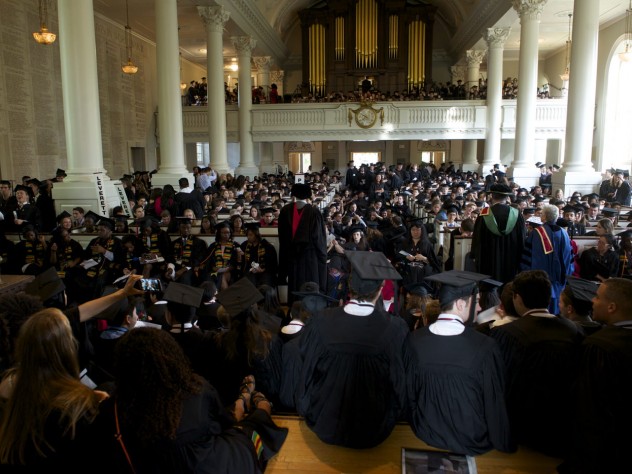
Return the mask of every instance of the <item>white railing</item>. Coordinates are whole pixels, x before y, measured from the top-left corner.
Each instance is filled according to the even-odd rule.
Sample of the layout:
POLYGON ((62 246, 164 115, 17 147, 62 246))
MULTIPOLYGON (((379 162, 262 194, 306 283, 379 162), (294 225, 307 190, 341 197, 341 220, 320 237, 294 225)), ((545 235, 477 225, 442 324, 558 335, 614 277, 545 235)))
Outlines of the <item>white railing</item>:
MULTIPOLYGON (((379 111, 376 123, 371 128, 361 128, 356 124, 354 111, 360 107, 358 103, 326 103, 268 104, 252 105, 252 134, 254 142, 295 141, 371 140, 485 139, 487 107, 485 101, 411 101, 407 102, 380 102, 373 104, 373 108, 379 111)), ((536 101, 536 135, 545 138, 563 138, 565 134, 566 118, 566 100, 549 99, 536 101)), ((208 134, 208 109, 204 107, 183 107, 183 122, 185 141, 193 141, 208 134)), ((501 122, 502 138, 509 139, 515 137, 516 118, 516 100, 507 100, 502 103, 501 122)), ((229 141, 238 140, 238 107, 230 104, 226 108, 227 136, 229 141)))

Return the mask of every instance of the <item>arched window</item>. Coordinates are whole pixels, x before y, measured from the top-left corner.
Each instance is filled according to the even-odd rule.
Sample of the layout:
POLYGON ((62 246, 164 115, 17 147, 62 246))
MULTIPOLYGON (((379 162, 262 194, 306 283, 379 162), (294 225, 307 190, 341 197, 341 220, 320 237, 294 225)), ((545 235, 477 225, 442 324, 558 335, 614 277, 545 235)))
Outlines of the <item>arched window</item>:
POLYGON ((632 123, 632 82, 632 62, 622 61, 620 55, 624 50, 625 43, 622 36, 618 46, 614 50, 609 63, 605 80, 606 86, 604 137, 603 153, 601 163, 602 170, 611 167, 625 169, 629 169, 632 158, 632 134, 630 134, 630 123, 632 123))

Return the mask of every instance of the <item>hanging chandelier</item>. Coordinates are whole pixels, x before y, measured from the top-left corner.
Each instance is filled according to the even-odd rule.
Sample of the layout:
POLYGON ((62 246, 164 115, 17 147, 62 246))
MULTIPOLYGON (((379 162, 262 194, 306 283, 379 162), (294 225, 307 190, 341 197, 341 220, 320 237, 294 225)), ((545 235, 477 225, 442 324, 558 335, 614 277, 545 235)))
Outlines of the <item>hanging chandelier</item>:
POLYGON ((571 23, 572 13, 567 14, 569 18, 568 37, 566 43, 565 71, 560 75, 560 79, 565 82, 569 80, 570 76, 570 58, 571 36, 571 23))
POLYGON ((625 45, 625 50, 619 54, 620 60, 624 62, 631 62, 632 60, 632 0, 630 0, 628 9, 626 11, 625 24, 626 22, 625 37, 624 41, 625 45))
POLYGON ((55 42, 56 38, 56 34, 53 33, 48 30, 46 25, 47 23, 47 6, 48 0, 39 0, 39 11, 40 29, 38 32, 34 32, 33 35, 34 39, 40 44, 49 45, 55 42))
POLYGON ((128 0, 126 0, 126 18, 127 20, 125 28, 125 38, 127 58, 127 63, 122 66, 122 70, 125 74, 132 75, 138 72, 138 67, 134 64, 131 58, 132 48, 132 31, 129 25, 129 13, 128 0))

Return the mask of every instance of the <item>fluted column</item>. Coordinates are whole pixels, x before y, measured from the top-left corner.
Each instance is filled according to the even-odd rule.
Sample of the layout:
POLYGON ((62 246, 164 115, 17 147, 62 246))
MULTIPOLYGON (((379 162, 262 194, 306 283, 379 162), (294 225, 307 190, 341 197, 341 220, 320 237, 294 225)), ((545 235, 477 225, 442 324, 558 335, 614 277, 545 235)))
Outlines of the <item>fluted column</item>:
POLYGON ((534 155, 535 143, 535 124, 538 63, 538 41, 540 17, 547 0, 513 0, 513 6, 520 16, 521 31, 519 61, 519 87, 517 101, 517 113, 514 156, 510 171, 514 177, 515 181, 527 187, 536 183, 539 171, 534 166, 536 160, 534 155))
POLYGON ((599 0, 575 0, 574 4, 568 99, 565 149, 563 166, 560 172, 554 174, 553 183, 555 187, 562 187, 565 191, 578 190, 583 193, 594 192, 594 186, 600 182, 601 176, 592 165, 593 136, 598 50, 599 22, 599 0))
POLYGON ((272 63, 272 58, 269 56, 258 56, 252 58, 253 62, 257 69, 257 80, 258 86, 262 86, 266 97, 267 102, 269 91, 270 83, 270 67, 272 63))
POLYGON ((487 66, 487 122, 485 148, 483 160, 481 166, 481 173, 485 170, 491 169, 494 164, 500 163, 501 130, 502 112, 503 55, 505 41, 510 33, 511 28, 488 28, 484 38, 488 45, 487 66))
POLYGON ((235 175, 241 175, 253 177, 258 174, 258 167, 254 164, 253 147, 253 143, 251 131, 252 91, 251 76, 251 55, 252 51, 256 45, 256 40, 248 36, 230 37, 237 53, 239 70, 238 75, 239 86, 238 97, 238 114, 239 130, 240 152, 240 163, 238 167, 235 171, 235 175))
POLYGON ((479 82, 480 72, 480 65, 482 61, 485 56, 486 52, 481 50, 466 50, 467 73, 466 98, 472 99, 470 91, 473 86, 478 86, 479 82))
POLYGON ((192 179, 191 171, 187 170, 184 152, 184 145, 182 115, 182 105, 180 83, 180 67, 177 10, 176 0, 155 0, 156 22, 156 39, 158 111, 158 121, 160 141, 160 166, 157 174, 152 176, 152 183, 161 186, 168 184, 177 184, 178 178, 185 177, 192 179))
POLYGON ((231 14, 221 6, 211 6, 209 7, 198 7, 198 12, 206 28, 207 34, 207 59, 208 103, 208 125, 210 156, 210 166, 220 174, 232 171, 227 161, 226 116, 223 68, 223 42, 222 38, 224 27, 231 14))
POLYGON ((92 1, 58 0, 58 7, 60 59, 68 176, 63 182, 55 183, 53 194, 57 213, 66 210, 71 213, 72 207, 79 205, 100 215, 109 216, 109 209, 120 203, 116 185, 121 183, 111 181, 104 170, 101 129, 94 13, 92 1))
POLYGON ((259 167, 260 173, 269 173, 276 174, 276 167, 273 163, 273 144, 270 142, 259 142, 260 152, 260 156, 261 158, 259 167))

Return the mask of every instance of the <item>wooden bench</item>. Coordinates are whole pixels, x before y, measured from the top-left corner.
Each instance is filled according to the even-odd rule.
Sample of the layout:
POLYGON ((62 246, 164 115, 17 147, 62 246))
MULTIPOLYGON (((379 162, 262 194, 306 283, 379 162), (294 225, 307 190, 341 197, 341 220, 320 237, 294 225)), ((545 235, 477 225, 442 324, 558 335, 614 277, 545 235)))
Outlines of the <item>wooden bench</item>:
MULTIPOLYGON (((288 436, 279 453, 270 461, 265 474, 289 473, 355 473, 398 474, 402 472, 401 468, 402 448, 434 449, 417 438, 408 424, 398 424, 388 438, 376 448, 358 450, 325 444, 312 432, 300 416, 272 416, 277 425, 289 428, 288 436)), ((477 470, 478 474, 553 474, 561 460, 549 457, 526 448, 522 447, 515 453, 511 454, 494 451, 476 457, 477 470)))

